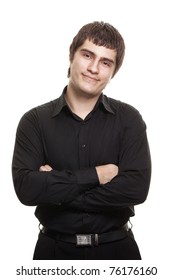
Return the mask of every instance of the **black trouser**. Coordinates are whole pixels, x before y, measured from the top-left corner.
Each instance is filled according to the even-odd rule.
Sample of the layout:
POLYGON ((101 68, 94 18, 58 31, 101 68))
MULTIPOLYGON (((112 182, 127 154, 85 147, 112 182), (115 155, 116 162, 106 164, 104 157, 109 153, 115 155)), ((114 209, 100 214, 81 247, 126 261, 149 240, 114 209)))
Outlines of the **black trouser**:
POLYGON ((36 245, 33 259, 36 260, 102 260, 140 260, 141 258, 139 250, 137 245, 132 235, 126 237, 123 239, 112 242, 100 244, 98 246, 84 247, 78 247, 74 244, 61 241, 51 238, 41 232, 40 232, 38 240, 36 245))

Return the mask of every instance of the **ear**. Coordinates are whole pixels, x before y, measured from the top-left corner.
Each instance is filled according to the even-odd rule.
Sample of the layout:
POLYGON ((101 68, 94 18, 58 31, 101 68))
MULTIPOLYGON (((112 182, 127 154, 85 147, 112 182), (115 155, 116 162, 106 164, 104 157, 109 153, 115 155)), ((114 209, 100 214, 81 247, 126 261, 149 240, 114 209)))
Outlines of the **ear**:
POLYGON ((69 55, 69 59, 70 65, 72 62, 72 58, 70 54, 69 55))
POLYGON ((68 69, 67 77, 70 78, 70 66, 68 69))

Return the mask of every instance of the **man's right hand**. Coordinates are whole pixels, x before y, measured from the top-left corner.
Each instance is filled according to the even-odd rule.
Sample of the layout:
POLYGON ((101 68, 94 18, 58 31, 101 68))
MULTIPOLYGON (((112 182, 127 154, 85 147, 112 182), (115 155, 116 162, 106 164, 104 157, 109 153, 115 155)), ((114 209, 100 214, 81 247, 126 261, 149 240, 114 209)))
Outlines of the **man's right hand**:
POLYGON ((114 164, 107 164, 105 165, 97 166, 96 169, 100 184, 103 185, 109 182, 116 176, 117 176, 118 172, 118 166, 114 164))
POLYGON ((40 166, 39 171, 41 171, 50 172, 52 169, 52 167, 47 164, 46 165, 40 166))

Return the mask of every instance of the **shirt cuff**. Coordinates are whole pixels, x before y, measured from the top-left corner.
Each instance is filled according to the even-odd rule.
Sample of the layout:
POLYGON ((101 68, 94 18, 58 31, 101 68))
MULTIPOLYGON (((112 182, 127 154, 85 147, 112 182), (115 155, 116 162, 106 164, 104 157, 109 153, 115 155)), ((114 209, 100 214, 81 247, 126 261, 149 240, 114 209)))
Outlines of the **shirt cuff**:
POLYGON ((85 184, 89 185, 91 184, 92 186, 96 184, 99 184, 98 176, 95 168, 93 167, 91 168, 89 168, 81 170, 76 171, 75 174, 77 179, 77 183, 80 184, 85 185, 85 184))

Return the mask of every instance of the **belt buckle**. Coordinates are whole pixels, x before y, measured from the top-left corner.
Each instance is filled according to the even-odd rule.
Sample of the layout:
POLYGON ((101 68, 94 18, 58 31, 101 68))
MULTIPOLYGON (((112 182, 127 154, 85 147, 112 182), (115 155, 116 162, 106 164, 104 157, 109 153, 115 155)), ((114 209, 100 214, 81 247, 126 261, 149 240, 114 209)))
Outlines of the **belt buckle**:
POLYGON ((76 234, 76 246, 92 246, 92 234, 76 234))

